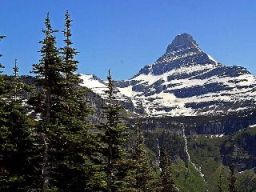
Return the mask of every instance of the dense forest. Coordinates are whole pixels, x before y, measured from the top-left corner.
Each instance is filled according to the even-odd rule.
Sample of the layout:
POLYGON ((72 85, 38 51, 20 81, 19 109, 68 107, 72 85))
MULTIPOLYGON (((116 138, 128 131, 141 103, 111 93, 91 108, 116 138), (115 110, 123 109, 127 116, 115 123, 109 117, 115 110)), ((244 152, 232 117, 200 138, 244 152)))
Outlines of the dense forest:
MULTIPOLYGON (((238 181, 236 168, 232 163, 233 146, 239 136, 254 136, 246 134, 233 135, 231 140, 227 141, 223 138, 213 139, 210 143, 204 138, 187 137, 183 134, 174 134, 164 130, 147 131, 143 128, 142 120, 138 117, 131 116, 132 120, 127 120, 129 116, 115 98, 115 84, 110 71, 108 72, 107 79, 108 90, 106 92, 107 97, 100 109, 101 114, 96 121, 91 119, 95 114, 95 110, 87 98, 88 88, 81 86, 81 80, 77 71, 79 63, 75 58, 79 52, 73 47, 72 36, 72 20, 68 11, 64 18, 64 29, 62 30, 64 46, 58 48, 55 34, 59 31, 52 28, 50 15, 47 14, 42 32, 44 37, 40 42, 41 47, 40 52, 41 56, 37 64, 32 65, 34 83, 25 83, 19 73, 18 62, 15 62, 12 75, 5 75, 1 69, 0 80, 0 191, 13 192, 19 191, 64 192, 142 192, 215 191, 222 192, 226 191, 233 192, 240 191, 238 181), (221 161, 221 155, 218 146, 227 154, 224 158, 225 167, 221 161), (199 170, 192 161, 203 166, 199 170), (200 176, 201 169, 206 172, 205 176, 200 176), (201 146, 199 152, 197 146, 201 146), (214 177, 214 181, 210 179, 214 177)), ((1 42, 6 36, 0 36, 1 42)), ((2 70, 5 64, 0 64, 2 70)))

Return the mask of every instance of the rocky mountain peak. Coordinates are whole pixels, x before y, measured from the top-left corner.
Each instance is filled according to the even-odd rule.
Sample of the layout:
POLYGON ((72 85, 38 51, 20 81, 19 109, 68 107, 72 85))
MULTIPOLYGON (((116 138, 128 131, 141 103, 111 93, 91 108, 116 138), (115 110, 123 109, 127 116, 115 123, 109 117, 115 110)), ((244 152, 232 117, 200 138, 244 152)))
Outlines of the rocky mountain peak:
POLYGON ((184 34, 177 35, 174 39, 171 44, 168 45, 166 52, 162 56, 158 58, 154 64, 145 66, 145 67, 141 69, 137 75, 133 77, 135 77, 141 74, 148 74, 150 73, 154 75, 161 75, 170 71, 179 69, 179 68, 187 66, 192 66, 196 65, 201 66, 210 64, 218 66, 218 62, 216 61, 210 56, 202 50, 199 47, 197 43, 193 38, 192 36, 186 33, 182 33, 184 34))
POLYGON ((198 46, 197 42, 194 40, 192 36, 186 33, 182 33, 184 34, 180 34, 175 37, 171 44, 168 45, 166 52, 166 54, 176 52, 180 50, 184 50, 193 48, 197 48, 198 46))
MULTIPOLYGON (((134 76, 130 79, 125 81, 116 82, 119 95, 118 98, 126 106, 140 112, 143 108, 143 113, 149 116, 182 116, 213 115, 220 115, 246 112, 251 110, 255 110, 256 104, 256 77, 251 74, 245 68, 237 66, 226 66, 219 63, 201 49, 191 35, 185 33, 175 37, 173 41, 167 48, 167 53, 164 54, 151 65, 147 65, 140 70, 138 74, 134 76)), ((103 82, 91 77, 84 77, 85 85, 98 93, 104 97, 104 92, 101 87, 106 87, 103 82)))

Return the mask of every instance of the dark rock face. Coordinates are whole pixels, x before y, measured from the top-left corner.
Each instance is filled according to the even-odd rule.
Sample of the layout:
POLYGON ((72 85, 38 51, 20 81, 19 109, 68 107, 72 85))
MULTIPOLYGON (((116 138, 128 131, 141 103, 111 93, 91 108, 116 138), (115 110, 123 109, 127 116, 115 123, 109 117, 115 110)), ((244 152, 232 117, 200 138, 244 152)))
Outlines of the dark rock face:
POLYGON ((166 52, 166 54, 174 52, 185 49, 192 48, 197 48, 198 46, 198 45, 191 35, 190 35, 186 33, 182 33, 184 34, 177 35, 170 45, 168 45, 166 52))
POLYGON ((219 66, 214 69, 203 74, 193 77, 193 79, 205 79, 213 76, 224 77, 237 77, 244 74, 250 74, 245 68, 238 66, 229 66, 231 67, 225 66, 219 66))
POLYGON ((181 134, 183 127, 186 131, 186 134, 191 135, 195 135, 199 134, 208 135, 231 134, 236 132, 239 130, 247 128, 250 125, 256 123, 256 111, 250 111, 250 114, 238 114, 223 116, 208 116, 172 117, 158 117, 146 118, 142 119, 143 124, 143 129, 147 132, 155 132, 162 129, 163 130, 172 133, 181 134))
POLYGON ((175 37, 175 38, 170 45, 168 45, 167 49, 165 54, 158 59, 152 66, 146 66, 139 71, 139 73, 135 77, 139 75, 140 74, 149 74, 150 72, 154 75, 160 75, 172 70, 180 67, 186 65, 201 64, 199 65, 210 64, 216 64, 216 62, 210 59, 207 54, 202 51, 201 50, 196 42, 192 37, 191 35, 185 33, 175 37))
POLYGON ((190 97, 204 94, 217 92, 223 90, 223 89, 227 89, 229 88, 220 83, 212 83, 202 86, 198 86, 181 89, 178 89, 174 91, 174 95, 177 97, 182 98, 186 97, 190 97))
POLYGON ((223 164, 228 166, 230 165, 234 165, 238 171, 243 171, 247 169, 251 169, 256 167, 256 160, 255 162, 256 154, 256 142, 255 127, 250 127, 247 129, 239 132, 235 134, 225 141, 221 147, 221 153, 223 157, 223 164))
POLYGON ((187 66, 195 64, 203 65, 206 64, 216 64, 208 58, 207 54, 206 54, 202 52, 198 49, 196 48, 192 48, 194 49, 190 49, 184 50, 178 53, 174 53, 166 55, 164 55, 158 59, 154 65, 152 67, 152 74, 155 75, 160 75, 167 72, 178 68, 183 66, 187 66), (184 55, 187 55, 185 58, 184 55))

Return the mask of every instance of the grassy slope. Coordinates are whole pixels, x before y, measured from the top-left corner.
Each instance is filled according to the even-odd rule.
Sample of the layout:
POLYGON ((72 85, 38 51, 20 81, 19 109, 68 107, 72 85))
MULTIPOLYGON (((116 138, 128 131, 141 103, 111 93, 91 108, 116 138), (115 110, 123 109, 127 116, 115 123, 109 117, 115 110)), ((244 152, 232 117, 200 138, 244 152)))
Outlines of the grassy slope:
MULTIPOLYGON (((228 182, 230 172, 228 167, 221 164, 221 159, 220 148, 224 141, 227 139, 229 140, 230 138, 207 138, 204 136, 198 136, 194 137, 190 137, 188 141, 189 145, 189 153, 190 151, 192 161, 201 167, 206 179, 207 183, 207 187, 209 192, 214 192, 218 191, 217 185, 218 185, 220 178, 220 171, 222 174, 222 180, 223 192, 228 192, 228 186, 229 180, 228 182)), ((236 182, 237 192, 256 192, 256 175, 255 171, 251 170, 247 170, 241 173, 236 173, 237 180, 236 182)), ((243 135, 243 131, 234 135, 233 138, 235 138, 234 141, 239 141, 240 136, 243 135)), ((246 133, 255 134, 255 130, 249 129, 251 130, 245 130, 246 133)))
POLYGON ((206 185, 205 183, 199 174, 189 162, 188 167, 188 169, 186 166, 184 161, 180 160, 178 160, 172 167, 176 185, 179 189, 182 192, 205 192, 206 190, 206 185))

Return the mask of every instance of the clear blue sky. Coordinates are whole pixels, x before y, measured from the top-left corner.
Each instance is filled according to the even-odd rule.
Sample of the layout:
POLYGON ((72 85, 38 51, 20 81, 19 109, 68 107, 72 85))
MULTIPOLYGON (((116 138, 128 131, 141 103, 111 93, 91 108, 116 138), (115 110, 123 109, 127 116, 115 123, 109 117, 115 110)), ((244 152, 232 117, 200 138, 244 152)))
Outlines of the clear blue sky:
MULTIPOLYGON (((40 0, 0 0, 0 33, 8 37, 0 43, 0 52, 4 55, 0 61, 6 65, 5 73, 10 73, 15 58, 17 58, 22 74, 28 74, 32 69, 32 64, 38 62, 40 45, 38 43, 43 37, 41 31, 46 14, 49 10, 52 21, 53 27, 61 30, 63 26, 64 11, 68 9, 73 19, 73 43, 80 53, 77 59, 80 61, 79 72, 84 73, 93 73, 104 79, 110 67, 115 79, 126 79, 131 77, 139 71, 144 65, 152 63, 165 52, 166 47, 177 34, 186 32, 192 35, 202 48, 220 62, 227 65, 240 65, 249 69, 252 73, 256 73, 256 1, 252 0, 40 0)), ((61 46, 62 36, 58 34, 59 44, 61 46)))

